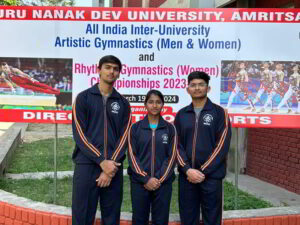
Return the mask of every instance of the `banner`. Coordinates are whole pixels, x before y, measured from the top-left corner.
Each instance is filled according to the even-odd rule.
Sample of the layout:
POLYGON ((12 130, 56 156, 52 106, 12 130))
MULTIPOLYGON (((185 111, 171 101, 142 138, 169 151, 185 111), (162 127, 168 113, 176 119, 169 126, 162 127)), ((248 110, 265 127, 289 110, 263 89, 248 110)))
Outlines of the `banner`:
POLYGON ((299 29, 300 9, 210 9, 114 8, 42 7, 1 7, 0 9, 0 27, 2 31, 0 58, 0 121, 51 123, 70 123, 72 102, 78 93, 99 82, 97 67, 99 59, 106 55, 114 55, 121 59, 123 65, 120 77, 115 84, 115 88, 128 99, 131 105, 134 122, 142 119, 145 114, 144 103, 146 93, 151 89, 159 89, 165 96, 165 110, 162 115, 169 121, 173 121, 177 112, 183 107, 191 103, 191 99, 186 90, 188 74, 193 71, 204 71, 211 76, 209 97, 212 101, 228 109, 232 125, 236 127, 275 127, 300 128, 300 54, 300 33, 299 29))

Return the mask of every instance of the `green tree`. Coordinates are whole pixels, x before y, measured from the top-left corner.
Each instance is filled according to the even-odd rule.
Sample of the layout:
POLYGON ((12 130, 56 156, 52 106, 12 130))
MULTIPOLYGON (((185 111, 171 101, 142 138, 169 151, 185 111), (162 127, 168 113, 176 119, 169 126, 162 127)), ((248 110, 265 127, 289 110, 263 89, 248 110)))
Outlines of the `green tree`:
POLYGON ((19 0, 21 1, 21 5, 34 6, 75 6, 75 0, 19 0))
POLYGON ((1 2, 0 0, 0 5, 20 5, 20 0, 2 0, 1 2))

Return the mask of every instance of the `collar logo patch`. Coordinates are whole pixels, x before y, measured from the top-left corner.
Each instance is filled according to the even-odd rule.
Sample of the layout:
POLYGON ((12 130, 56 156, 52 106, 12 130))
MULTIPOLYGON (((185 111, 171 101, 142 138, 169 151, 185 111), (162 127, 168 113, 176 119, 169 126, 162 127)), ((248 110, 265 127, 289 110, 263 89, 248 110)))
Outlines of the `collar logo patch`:
POLYGON ((117 102, 113 102, 111 105, 112 113, 114 113, 118 114, 120 107, 119 103, 117 102))
POLYGON ((203 124, 206 125, 210 126, 212 121, 213 121, 213 116, 209 114, 205 114, 203 117, 203 124))

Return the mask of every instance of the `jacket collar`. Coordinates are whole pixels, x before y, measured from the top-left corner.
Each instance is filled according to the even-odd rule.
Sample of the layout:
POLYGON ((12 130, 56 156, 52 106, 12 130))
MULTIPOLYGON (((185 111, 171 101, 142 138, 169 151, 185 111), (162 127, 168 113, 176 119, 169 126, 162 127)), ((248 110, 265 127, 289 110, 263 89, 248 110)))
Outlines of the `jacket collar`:
MULTIPOLYGON (((98 87, 99 82, 98 84, 97 82, 97 84, 93 85, 90 90, 91 93, 94 94, 99 95, 103 96, 102 95, 98 87)), ((119 98, 119 94, 118 93, 115 89, 114 87, 111 94, 109 97, 114 98, 119 98)))
MULTIPOLYGON (((141 121, 141 125, 143 129, 150 129, 148 115, 146 115, 146 117, 141 121)), ((162 117, 161 115, 159 118, 159 122, 157 127, 156 129, 162 128, 167 126, 166 122, 162 117)))
MULTIPOLYGON (((203 111, 208 111, 212 109, 213 108, 213 104, 209 98, 207 98, 207 100, 202 110, 203 111)), ((192 102, 191 104, 186 107, 185 111, 188 112, 194 112, 194 107, 192 102)))

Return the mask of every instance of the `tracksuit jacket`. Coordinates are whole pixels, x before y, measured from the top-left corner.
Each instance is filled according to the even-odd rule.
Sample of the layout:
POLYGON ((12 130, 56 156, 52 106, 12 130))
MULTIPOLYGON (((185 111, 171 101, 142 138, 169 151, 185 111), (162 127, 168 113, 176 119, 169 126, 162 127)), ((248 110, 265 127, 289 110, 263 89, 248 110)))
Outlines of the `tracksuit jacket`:
POLYGON ((129 131, 128 138, 128 158, 129 164, 128 173, 131 177, 131 181, 146 184, 151 177, 159 179, 161 183, 176 179, 175 178, 174 170, 176 158, 176 144, 177 140, 176 130, 174 126, 166 121, 161 116, 156 130, 152 130, 149 126, 148 115, 144 119, 132 125, 129 131))
POLYGON ((73 118, 72 122, 73 134, 76 145, 72 157, 75 163, 81 163, 86 164, 95 163, 99 165, 104 159, 110 159, 121 163, 125 157, 125 150, 127 146, 127 138, 131 120, 130 106, 127 100, 114 89, 112 93, 108 98, 106 104, 106 108, 103 104, 103 100, 97 84, 94 85, 94 86, 78 94, 73 106, 73 118))
POLYGON ((229 150, 231 135, 231 131, 230 122, 227 111, 221 107, 211 102, 209 97, 198 118, 196 117, 192 103, 189 105, 181 109, 177 114, 174 122, 178 133, 178 153, 177 158, 180 172, 185 174, 189 168, 199 169, 207 177, 218 179, 224 178, 226 174, 226 161, 225 159, 229 150))

